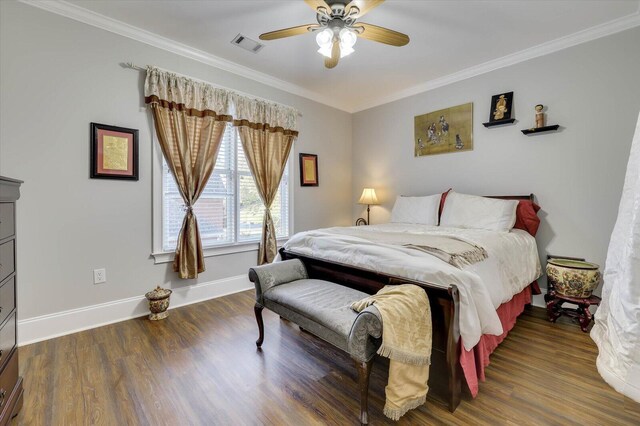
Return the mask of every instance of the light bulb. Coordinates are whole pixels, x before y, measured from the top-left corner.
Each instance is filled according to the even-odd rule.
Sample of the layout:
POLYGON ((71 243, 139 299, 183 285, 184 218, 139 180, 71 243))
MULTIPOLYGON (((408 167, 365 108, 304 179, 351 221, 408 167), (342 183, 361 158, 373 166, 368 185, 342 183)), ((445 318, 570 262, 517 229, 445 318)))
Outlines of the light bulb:
POLYGON ((340 43, 340 57, 342 58, 354 52, 354 50, 352 47, 343 45, 344 44, 340 43))
POLYGON ((331 58, 332 56, 332 47, 331 45, 327 45, 327 46, 320 47, 317 52, 321 54, 326 57, 331 58))
POLYGON ((341 46, 352 48, 355 44, 357 40, 357 36, 354 32, 347 28, 343 28, 340 32, 339 35, 341 46))
POLYGON ((330 28, 325 28, 325 29, 317 33, 316 37, 316 41, 319 47, 322 48, 329 46, 330 47, 332 43, 333 37, 333 32, 330 28))

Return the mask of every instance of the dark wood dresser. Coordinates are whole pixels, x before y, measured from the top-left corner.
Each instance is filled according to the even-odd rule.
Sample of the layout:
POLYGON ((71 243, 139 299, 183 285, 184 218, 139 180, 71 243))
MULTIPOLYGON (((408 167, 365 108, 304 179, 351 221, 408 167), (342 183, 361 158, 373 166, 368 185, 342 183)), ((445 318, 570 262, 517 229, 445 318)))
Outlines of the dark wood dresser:
POLYGON ((11 418, 16 415, 22 406, 23 400, 23 394, 22 379, 19 375, 17 341, 16 266, 16 202, 20 195, 19 189, 22 181, 0 176, 0 426, 8 424, 11 418))

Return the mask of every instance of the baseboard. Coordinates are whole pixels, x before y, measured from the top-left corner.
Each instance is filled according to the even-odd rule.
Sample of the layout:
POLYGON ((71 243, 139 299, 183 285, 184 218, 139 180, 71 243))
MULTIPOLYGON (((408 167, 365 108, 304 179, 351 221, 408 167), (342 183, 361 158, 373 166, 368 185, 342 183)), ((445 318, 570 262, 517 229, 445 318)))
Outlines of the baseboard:
POLYGON ((532 295, 532 305, 534 306, 546 308, 546 304, 544 300, 544 295, 546 291, 547 290, 543 289, 543 293, 539 295, 532 295))
MULTIPOLYGON (((18 345, 21 346, 93 328, 142 316, 149 314, 147 299, 142 295, 128 298, 36 317, 26 319, 18 321, 18 345)), ((239 292, 253 288, 246 275, 239 275, 182 288, 174 289, 171 298, 171 309, 239 292)))

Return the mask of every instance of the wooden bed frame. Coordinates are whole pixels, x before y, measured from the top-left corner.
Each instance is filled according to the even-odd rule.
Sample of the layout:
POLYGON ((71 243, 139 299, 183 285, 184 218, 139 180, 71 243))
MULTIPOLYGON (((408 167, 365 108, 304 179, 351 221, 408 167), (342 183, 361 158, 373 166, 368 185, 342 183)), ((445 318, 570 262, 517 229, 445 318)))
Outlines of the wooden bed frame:
MULTIPOLYGON (((454 412, 460 402, 463 376, 460 361, 459 303, 460 301, 457 287, 453 284, 447 289, 428 283, 415 281, 400 277, 379 273, 356 267, 300 255, 285 250, 281 247, 280 254, 283 260, 297 258, 303 261, 311 278, 322 279, 334 282, 372 294, 389 284, 410 283, 424 288, 428 295, 432 314, 433 340, 429 382, 430 394, 444 400, 450 411, 454 412)), ((488 198, 534 201, 534 194, 529 195, 503 196, 488 196, 488 198)))

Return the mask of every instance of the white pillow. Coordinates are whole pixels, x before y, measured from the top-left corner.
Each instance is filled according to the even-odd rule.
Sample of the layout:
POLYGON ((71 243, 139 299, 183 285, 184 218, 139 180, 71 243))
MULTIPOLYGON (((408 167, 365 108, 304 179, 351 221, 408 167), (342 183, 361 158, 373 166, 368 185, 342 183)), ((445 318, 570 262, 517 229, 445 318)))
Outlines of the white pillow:
POLYGON ((491 230, 496 231, 507 232, 511 230, 515 224, 516 218, 517 200, 502 200, 470 195, 461 194, 451 191, 446 198, 444 208, 440 220, 440 226, 491 230))
POLYGON ((441 194, 435 194, 437 195, 416 197, 398 196, 394 205, 391 215, 391 223, 411 223, 437 226, 438 222, 438 213, 441 196, 441 194))

